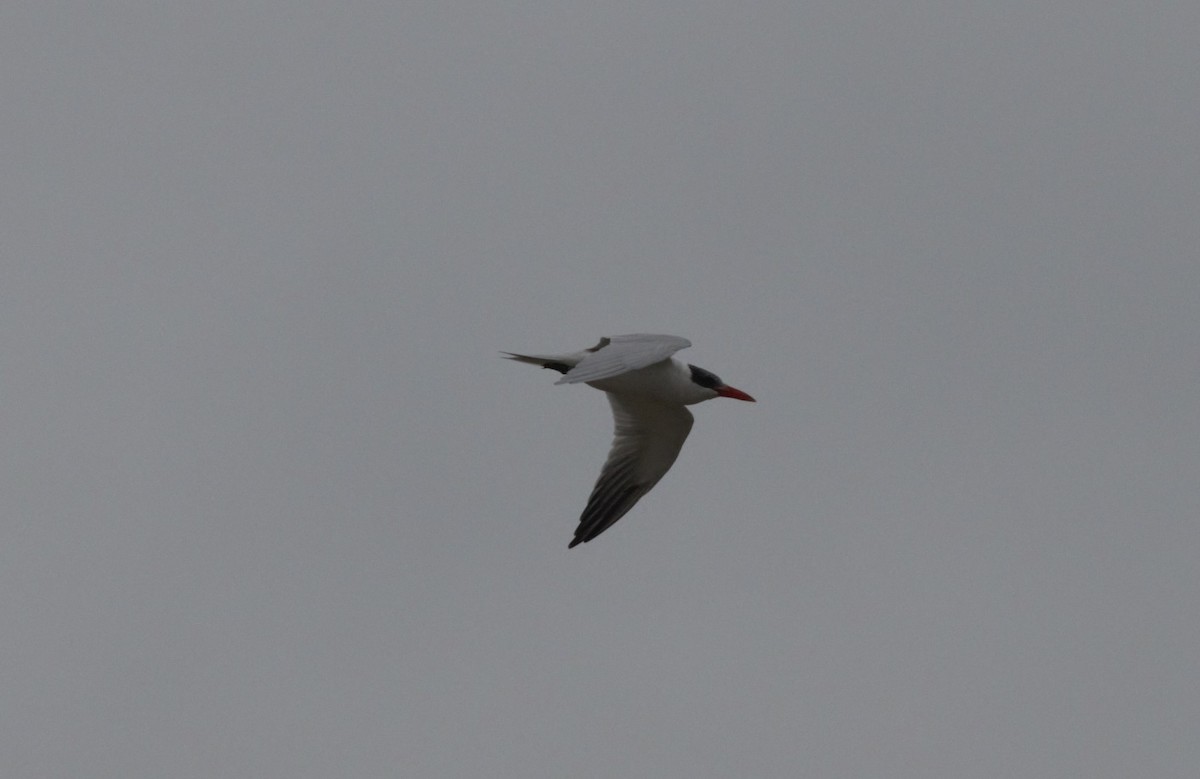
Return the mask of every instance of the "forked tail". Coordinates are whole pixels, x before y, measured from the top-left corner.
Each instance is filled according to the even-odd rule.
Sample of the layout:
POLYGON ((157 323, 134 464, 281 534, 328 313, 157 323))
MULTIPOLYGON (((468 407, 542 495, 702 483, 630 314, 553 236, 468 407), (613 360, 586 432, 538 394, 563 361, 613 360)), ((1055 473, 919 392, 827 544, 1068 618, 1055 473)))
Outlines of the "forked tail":
POLYGON ((516 361, 539 366, 540 367, 557 371, 564 374, 568 372, 572 366, 565 362, 563 362, 561 357, 543 356, 533 356, 502 352, 508 358, 516 361))

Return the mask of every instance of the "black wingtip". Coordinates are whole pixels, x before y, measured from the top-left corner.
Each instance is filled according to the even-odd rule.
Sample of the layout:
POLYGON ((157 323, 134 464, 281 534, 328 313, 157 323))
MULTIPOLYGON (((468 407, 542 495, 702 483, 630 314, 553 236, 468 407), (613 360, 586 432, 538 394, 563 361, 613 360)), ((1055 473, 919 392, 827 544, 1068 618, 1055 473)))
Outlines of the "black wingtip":
POLYGON ((569 543, 568 548, 569 549, 573 548, 585 540, 579 537, 577 537, 569 543))

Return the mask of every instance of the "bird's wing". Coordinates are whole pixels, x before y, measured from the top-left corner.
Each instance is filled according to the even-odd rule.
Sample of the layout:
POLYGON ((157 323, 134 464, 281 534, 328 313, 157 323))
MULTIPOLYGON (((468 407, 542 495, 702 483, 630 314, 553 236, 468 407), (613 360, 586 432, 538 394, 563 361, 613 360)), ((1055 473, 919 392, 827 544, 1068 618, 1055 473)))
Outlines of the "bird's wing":
POLYGON ((692 427, 694 418, 684 406, 666 405, 644 400, 633 401, 607 392, 615 420, 614 441, 599 478, 593 489, 569 547, 593 539, 625 515, 668 471, 676 459, 692 427))
POLYGON ((566 384, 596 381, 646 367, 669 358, 678 351, 692 345, 686 338, 666 335, 634 334, 602 339, 599 345, 585 354, 556 384, 566 384))

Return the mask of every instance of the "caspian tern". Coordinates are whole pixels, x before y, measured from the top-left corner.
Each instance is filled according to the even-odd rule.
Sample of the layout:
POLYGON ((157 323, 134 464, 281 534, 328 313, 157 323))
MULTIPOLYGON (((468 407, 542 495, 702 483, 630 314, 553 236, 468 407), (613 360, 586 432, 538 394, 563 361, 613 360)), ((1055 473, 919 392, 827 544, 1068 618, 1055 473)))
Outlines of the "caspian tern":
POLYGON ((754 402, 753 396, 726 384, 712 372, 677 360, 671 355, 692 345, 687 339, 669 335, 633 334, 600 338, 598 345, 580 352, 559 355, 535 356, 503 352, 510 359, 551 369, 564 374, 555 384, 585 383, 608 394, 615 422, 614 441, 600 476, 591 493, 569 548, 594 539, 626 514, 663 477, 675 461, 693 425, 693 415, 684 407, 720 396, 754 402))

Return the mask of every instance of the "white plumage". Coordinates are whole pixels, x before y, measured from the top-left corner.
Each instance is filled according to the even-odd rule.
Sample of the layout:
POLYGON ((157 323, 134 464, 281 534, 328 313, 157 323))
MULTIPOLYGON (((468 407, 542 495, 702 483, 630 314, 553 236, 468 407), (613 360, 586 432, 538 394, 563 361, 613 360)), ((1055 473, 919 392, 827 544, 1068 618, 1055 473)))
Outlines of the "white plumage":
POLYGON ((684 406, 721 396, 750 401, 755 400, 742 391, 724 384, 715 374, 674 359, 672 355, 692 344, 686 339, 668 335, 636 334, 602 338, 595 347, 570 354, 536 356, 504 353, 511 359, 555 370, 564 374, 557 384, 583 383, 606 392, 612 408, 615 426, 613 445, 583 512, 570 547, 593 539, 625 515, 668 471, 676 459, 693 425, 693 416, 684 406))

